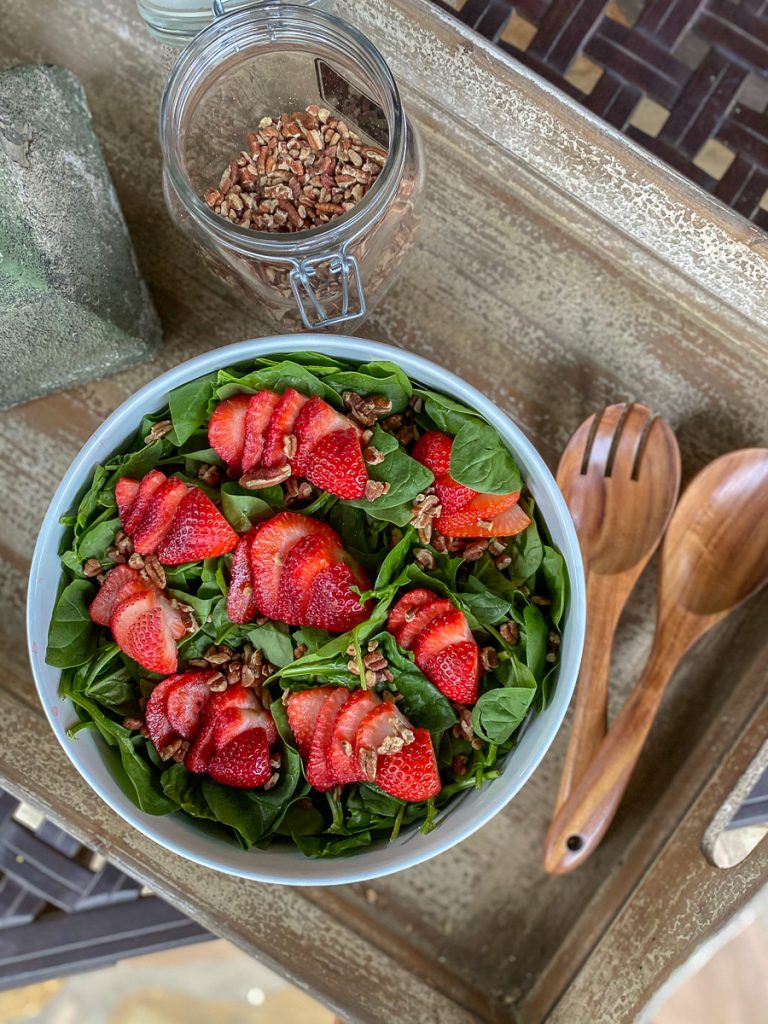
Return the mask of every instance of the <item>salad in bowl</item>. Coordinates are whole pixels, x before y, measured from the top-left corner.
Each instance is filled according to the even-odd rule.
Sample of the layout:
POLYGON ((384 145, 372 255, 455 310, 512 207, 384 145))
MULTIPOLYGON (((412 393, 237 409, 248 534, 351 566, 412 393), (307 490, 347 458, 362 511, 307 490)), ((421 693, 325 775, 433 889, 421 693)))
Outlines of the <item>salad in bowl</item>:
POLYGON ((565 684, 560 676, 564 627, 573 610, 573 579, 504 436, 479 410, 402 367, 411 357, 367 343, 373 358, 352 360, 327 343, 289 352, 261 344, 259 354, 228 360, 171 388, 122 444, 107 452, 103 439, 75 500, 59 521, 60 580, 49 619, 45 663, 58 674, 58 692, 77 712, 65 738, 75 748, 86 731, 95 738, 112 781, 146 821, 171 816, 208 844, 312 858, 339 858, 439 832, 447 813, 467 795, 500 787, 506 764, 563 684, 572 689, 579 659, 571 659, 565 684))

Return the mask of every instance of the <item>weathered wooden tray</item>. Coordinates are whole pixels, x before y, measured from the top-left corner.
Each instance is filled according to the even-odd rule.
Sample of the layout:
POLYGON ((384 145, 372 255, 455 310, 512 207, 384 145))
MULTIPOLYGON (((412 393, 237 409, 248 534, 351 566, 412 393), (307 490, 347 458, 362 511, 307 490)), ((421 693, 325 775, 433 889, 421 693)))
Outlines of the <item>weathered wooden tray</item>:
MULTIPOLYGON (((6 473, 0 539, 3 663, 0 697, 0 781, 203 921, 309 989, 352 1021, 455 1024, 476 1020, 630 1022, 656 987, 702 938, 754 892, 768 875, 768 845, 727 873, 710 866, 699 849, 704 829, 767 733, 765 625, 768 600, 759 598, 705 640, 677 675, 622 809, 598 855, 574 875, 552 880, 542 871, 540 848, 558 780, 565 733, 521 795, 482 832, 434 862, 367 887, 295 892, 238 881, 192 866, 130 830, 80 780, 51 735, 38 707, 24 652, 23 597, 34 539, 47 502, 81 442, 126 395, 162 369, 212 346, 266 332, 258 313, 216 282, 163 211, 156 123, 160 93, 171 56, 150 41, 130 1, 16 5, 4 11, 0 59, 61 62, 82 77, 137 250, 163 319, 167 340, 156 364, 21 407, 0 417, 0 448, 6 473)), ((425 141, 430 175, 420 252, 363 333, 428 355, 471 380, 514 416, 553 464, 572 429, 596 406, 628 397, 646 400, 677 427, 687 476, 727 449, 766 443, 768 237, 644 154, 477 37, 418 0, 340 0, 336 8, 371 36, 390 60, 425 141)), ((653 579, 648 578, 628 610, 615 660, 614 699, 618 701, 642 665, 652 617, 653 579)))

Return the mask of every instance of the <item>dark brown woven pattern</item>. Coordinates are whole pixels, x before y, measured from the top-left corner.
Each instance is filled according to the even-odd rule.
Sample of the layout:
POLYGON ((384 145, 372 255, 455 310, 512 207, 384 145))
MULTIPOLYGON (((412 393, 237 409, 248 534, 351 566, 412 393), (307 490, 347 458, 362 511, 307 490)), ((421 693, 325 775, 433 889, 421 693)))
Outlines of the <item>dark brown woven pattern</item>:
POLYGON ((439 5, 494 42, 692 180, 765 229, 768 225, 768 0, 550 0, 435 0, 439 5))

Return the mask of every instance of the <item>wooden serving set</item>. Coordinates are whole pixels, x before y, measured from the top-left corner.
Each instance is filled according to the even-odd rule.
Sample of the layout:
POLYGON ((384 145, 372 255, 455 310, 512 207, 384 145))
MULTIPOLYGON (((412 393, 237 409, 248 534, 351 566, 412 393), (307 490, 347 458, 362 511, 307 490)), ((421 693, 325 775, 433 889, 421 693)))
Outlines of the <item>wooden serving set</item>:
MULTIPOLYGON (((166 331, 156 362, 0 414, 0 452, 8 471, 0 527, 0 723, 0 783, 205 925, 288 976, 347 1020, 372 1024, 507 1024, 629 1024, 679 965, 757 893, 768 878, 768 841, 728 871, 715 867, 700 848, 710 822, 758 756, 767 733, 765 590, 705 636, 680 664, 609 832, 576 872, 555 876, 544 870, 541 853, 569 737, 563 728, 536 773, 504 811, 466 841, 430 862, 369 884, 302 890, 248 883, 195 865, 141 835, 106 806, 71 766, 43 717, 25 657, 23 600, 34 541, 49 499, 82 443, 129 394, 170 366, 221 343, 272 333, 258 312, 216 281, 164 211, 156 110, 173 54, 150 40, 132 0, 57 4, 12 4, 3 9, 0 60, 60 63, 82 80, 133 242, 166 331)), ((408 111, 423 139, 428 173, 417 253, 361 333, 434 359, 467 378, 514 418, 553 467, 577 423, 625 395, 644 396, 675 430, 685 472, 692 475, 726 452, 766 444, 765 380, 768 363, 768 237, 426 0, 337 0, 333 9, 372 39, 390 65, 408 111)), ((602 794, 582 775, 605 734, 604 696, 578 702, 589 755, 571 755, 567 794, 596 793, 584 816, 558 818, 564 837, 583 836, 585 851, 617 800, 659 693, 661 677, 640 689, 650 704, 632 712, 624 762, 614 759, 616 723, 607 735, 610 787, 602 794)), ((657 424, 646 440, 664 464, 653 470, 654 523, 621 514, 612 491, 603 493, 610 522, 636 523, 623 560, 601 563, 614 588, 595 641, 609 628, 675 502, 668 477, 677 467, 673 440, 657 424)), ((654 618, 653 565, 637 583, 613 645, 610 712, 617 712, 642 670, 654 618)), ((662 623, 671 601, 686 602, 685 621, 659 639, 665 671, 681 651, 670 646, 692 638, 724 609, 688 599, 682 553, 674 521, 664 546, 662 623)), ((733 605, 751 584, 730 569, 712 590, 733 605)), ((585 482, 606 476, 598 457, 613 434, 606 414, 585 482)), ((739 508, 729 545, 746 547, 749 505, 724 498, 739 508)), ((679 511, 694 521, 698 511, 684 499, 679 511)), ((717 543, 692 554, 698 565, 717 543)), ((617 446, 613 466, 628 472, 617 446)), ((624 426, 641 422, 637 406, 624 426)))
POLYGON ((544 866, 552 874, 563 874, 579 866, 596 849, 616 812, 670 680, 681 658, 705 633, 768 582, 768 449, 746 449, 725 454, 705 467, 689 485, 676 508, 682 470, 679 448, 670 424, 641 404, 613 404, 584 421, 571 439, 560 462, 557 479, 574 518, 584 560, 587 585, 587 619, 585 648, 577 687, 574 719, 552 822, 545 839, 544 866), (613 641, 625 604, 663 536, 655 633, 648 662, 612 726, 607 729, 607 698, 613 641))

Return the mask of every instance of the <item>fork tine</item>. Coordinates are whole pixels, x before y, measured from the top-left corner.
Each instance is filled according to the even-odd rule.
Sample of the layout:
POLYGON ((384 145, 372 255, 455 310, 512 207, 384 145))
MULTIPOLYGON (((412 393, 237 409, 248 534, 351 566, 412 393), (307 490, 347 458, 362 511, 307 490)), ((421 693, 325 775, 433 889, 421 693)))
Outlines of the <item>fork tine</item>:
POLYGON ((585 456, 582 472, 586 475, 592 477, 601 477, 609 475, 608 470, 611 463, 616 441, 621 432, 622 425, 631 406, 626 403, 618 403, 604 408, 595 429, 591 434, 591 443, 585 451, 585 456))
POLYGON ((606 468, 606 476, 611 476, 635 479, 633 474, 646 440, 654 416, 647 406, 637 403, 629 406, 614 436, 611 453, 606 468))

